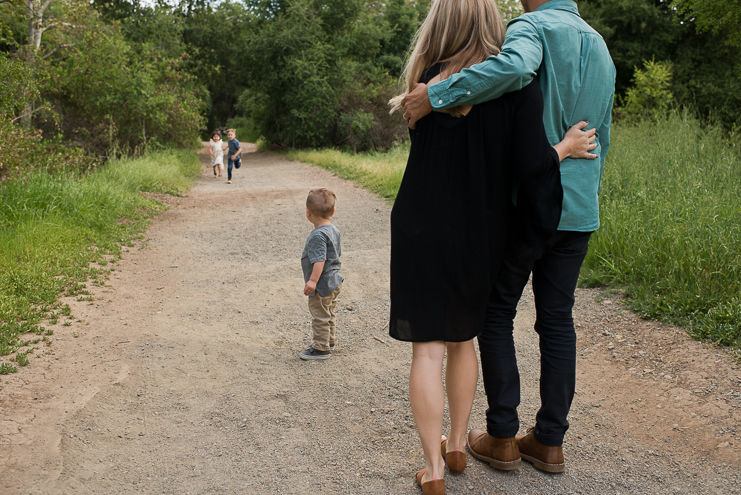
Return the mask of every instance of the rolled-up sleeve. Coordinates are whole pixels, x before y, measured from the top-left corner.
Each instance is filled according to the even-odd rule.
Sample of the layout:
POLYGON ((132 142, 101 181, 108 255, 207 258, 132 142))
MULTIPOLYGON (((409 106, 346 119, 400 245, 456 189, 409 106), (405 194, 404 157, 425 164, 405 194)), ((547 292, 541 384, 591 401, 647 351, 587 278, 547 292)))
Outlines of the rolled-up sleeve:
POLYGON ((485 61, 467 68, 445 80, 428 87, 428 96, 433 108, 437 110, 446 109, 465 104, 477 104, 494 99, 505 93, 521 89, 529 84, 535 76, 543 58, 543 44, 534 25, 524 20, 516 19, 509 23, 501 54, 489 57, 485 61))
POLYGON ((604 118, 597 132, 598 140, 600 147, 600 170, 598 194, 601 192, 601 183, 606 157, 610 147, 610 130, 613 104, 614 100, 614 91, 611 97, 611 103, 607 106, 607 110, 604 118))

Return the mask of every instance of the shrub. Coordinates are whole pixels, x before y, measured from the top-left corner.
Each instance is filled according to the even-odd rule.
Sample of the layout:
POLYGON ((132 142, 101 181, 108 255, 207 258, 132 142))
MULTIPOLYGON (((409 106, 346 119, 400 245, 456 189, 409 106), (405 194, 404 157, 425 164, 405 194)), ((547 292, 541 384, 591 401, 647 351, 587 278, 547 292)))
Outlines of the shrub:
POLYGON ((634 122, 641 120, 650 120, 654 121, 665 119, 673 101, 673 96, 669 88, 672 77, 672 70, 670 64, 646 59, 643 70, 636 68, 633 78, 633 86, 627 90, 626 95, 618 112, 622 111, 622 117, 634 122))
POLYGON ((203 120, 199 113, 202 104, 198 97, 198 88, 193 86, 191 77, 181 69, 182 60, 163 58, 154 47, 147 45, 135 50, 126 42, 117 25, 105 24, 90 6, 79 5, 69 11, 65 19, 71 27, 55 31, 48 41, 50 50, 56 50, 61 57, 45 61, 45 70, 49 76, 48 82, 41 87, 42 96, 52 102, 59 117, 59 127, 48 123, 42 126, 48 135, 57 134, 60 127, 65 139, 100 156, 144 153, 150 146, 190 146, 202 127, 203 120))

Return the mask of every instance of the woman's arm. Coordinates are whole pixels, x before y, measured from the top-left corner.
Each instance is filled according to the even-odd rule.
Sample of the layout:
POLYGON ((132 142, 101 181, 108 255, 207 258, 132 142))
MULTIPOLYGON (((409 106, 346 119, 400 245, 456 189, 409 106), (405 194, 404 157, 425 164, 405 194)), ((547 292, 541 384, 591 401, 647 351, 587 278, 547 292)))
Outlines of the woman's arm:
POLYGON ((569 129, 561 142, 553 146, 558 154, 560 162, 567 158, 597 159, 597 154, 588 153, 599 145, 595 142, 596 138, 596 129, 593 128, 587 131, 582 131, 588 124, 588 122, 582 121, 569 129))

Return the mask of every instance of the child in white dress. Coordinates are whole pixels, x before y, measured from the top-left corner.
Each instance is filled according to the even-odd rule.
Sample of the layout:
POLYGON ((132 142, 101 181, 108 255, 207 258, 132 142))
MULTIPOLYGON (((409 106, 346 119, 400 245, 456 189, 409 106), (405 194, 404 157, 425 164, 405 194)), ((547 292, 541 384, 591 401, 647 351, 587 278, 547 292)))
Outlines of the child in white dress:
POLYGON ((218 131, 214 131, 211 137, 209 150, 211 157, 211 164, 213 168, 214 176, 217 176, 217 165, 218 167, 218 176, 221 177, 224 166, 223 160, 224 150, 223 146, 224 144, 218 131))

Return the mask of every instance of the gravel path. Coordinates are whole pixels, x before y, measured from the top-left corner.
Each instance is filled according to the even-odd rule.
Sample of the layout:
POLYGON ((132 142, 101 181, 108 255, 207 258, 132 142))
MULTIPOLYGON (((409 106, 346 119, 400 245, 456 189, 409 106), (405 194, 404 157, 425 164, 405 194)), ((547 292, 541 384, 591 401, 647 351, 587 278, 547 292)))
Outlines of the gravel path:
MULTIPOLYGON (((281 155, 248 153, 232 184, 212 176, 204 164, 204 176, 187 198, 162 197, 174 207, 154 221, 141 245, 125 254, 105 287, 95 288, 95 303, 68 301, 81 322, 55 327, 55 344, 29 367, 3 379, 0 408, 0 489, 4 494, 49 493, 77 494, 148 493, 179 494, 419 494, 412 476, 424 463, 407 397, 411 345, 390 340, 385 327, 388 310, 389 211, 387 202, 322 170, 286 160, 281 155), (309 188, 329 186, 339 196, 335 223, 343 235, 343 290, 340 296, 338 323, 339 346, 330 360, 301 362, 297 353, 309 342, 310 324, 298 258, 311 225, 305 218, 303 205, 309 188)), ((654 493, 741 493, 741 374, 737 362, 723 351, 687 339, 681 330, 637 319, 613 296, 598 290, 579 290, 576 312, 579 336, 578 384, 565 450, 568 470, 562 475, 546 475, 526 464, 517 472, 499 472, 469 456, 465 475, 445 477, 449 494, 654 493)), ((530 292, 520 305, 516 333, 523 388, 522 425, 532 424, 538 401, 539 358, 530 292)), ((485 399, 480 381, 470 427, 484 426, 485 399)))

